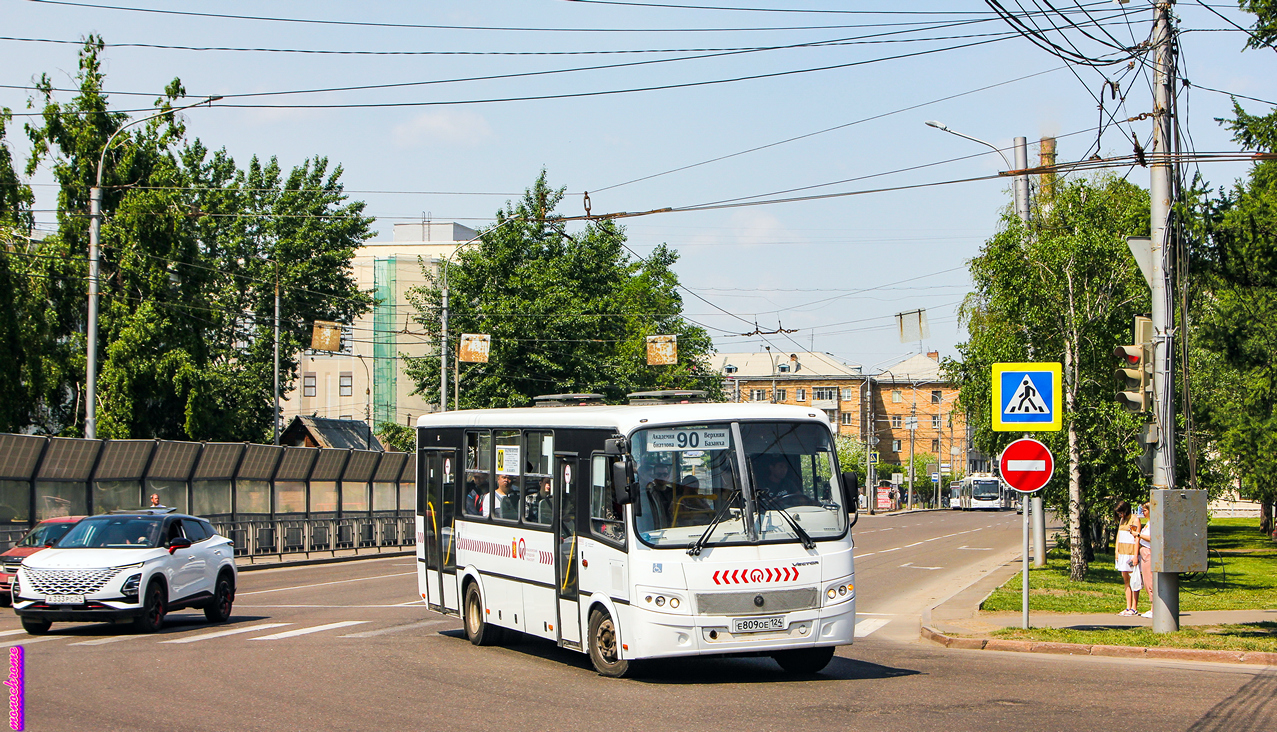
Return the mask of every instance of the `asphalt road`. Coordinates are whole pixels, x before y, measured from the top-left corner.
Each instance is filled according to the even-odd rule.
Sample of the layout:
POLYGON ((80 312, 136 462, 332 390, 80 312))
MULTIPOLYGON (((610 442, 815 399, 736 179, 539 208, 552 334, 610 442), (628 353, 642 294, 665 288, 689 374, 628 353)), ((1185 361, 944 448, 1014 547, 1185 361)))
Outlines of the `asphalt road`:
POLYGON ((760 730, 1097 730, 1129 726, 1144 730, 1277 730, 1277 668, 949 650, 917 641, 917 614, 1017 551, 1021 527, 1015 514, 929 513, 861 518, 857 531, 858 638, 818 677, 787 676, 769 659, 700 659, 652 664, 637 680, 610 680, 595 675, 585 656, 536 639, 507 647, 474 648, 463 638, 458 621, 429 613, 415 601, 414 561, 405 557, 243 573, 232 622, 210 627, 199 613, 174 613, 161 633, 139 637, 123 626, 56 624, 48 637, 28 638, 9 611, 0 616, 0 646, 25 644, 27 730, 408 730, 637 729, 760 730))

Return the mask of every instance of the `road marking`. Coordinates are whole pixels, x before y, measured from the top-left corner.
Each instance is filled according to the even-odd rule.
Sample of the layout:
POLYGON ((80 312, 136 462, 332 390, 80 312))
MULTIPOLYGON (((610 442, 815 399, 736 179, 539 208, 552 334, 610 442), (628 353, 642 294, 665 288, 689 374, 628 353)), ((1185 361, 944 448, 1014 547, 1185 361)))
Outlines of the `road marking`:
POLYGON ((172 644, 184 644, 255 631, 291 625, 291 623, 268 623, 247 627, 235 628, 172 640, 161 642, 172 644))
POLYGON ((31 637, 19 640, 4 642, 0 643, 0 647, 7 647, 23 645, 51 640, 55 640, 63 636, 43 636, 41 637, 31 637))
POLYGON ((857 559, 874 555, 877 552, 871 552, 863 554, 854 556, 853 559, 857 559))
POLYGON ((941 567, 935 567, 917 566, 912 563, 906 563, 899 566, 902 568, 908 567, 909 568, 927 570, 938 570, 943 568, 941 567))
POLYGON ((368 621, 343 621, 319 626, 298 629, 265 636, 257 637, 249 639, 251 641, 274 640, 289 638, 307 634, 367 623, 368 621))
POLYGON ((370 637, 414 629, 439 625, 447 623, 449 621, 441 620, 428 620, 419 622, 402 625, 340 636, 342 638, 361 638, 370 637))
POLYGON ((991 551, 993 548, 981 547, 972 547, 963 545, 957 548, 963 551, 963 549, 968 550, 991 551))
POLYGON ((907 545, 902 548, 909 548, 920 545, 921 544, 925 542, 920 541, 909 545, 907 545))
POLYGON ((101 645, 128 640, 144 636, 133 634, 127 635, 119 635, 67 644, 74 646, 92 646, 101 645))
POLYGON ((882 618, 872 618, 859 621, 855 627, 854 636, 858 638, 865 638, 892 621, 882 618))
POLYGON ((237 592, 236 597, 242 596, 292 590, 303 589, 353 582, 416 575, 416 571, 407 573, 400 573, 370 577, 357 578, 345 580, 325 582, 306 585, 246 592, 237 592))
POLYGON ((8 636, 26 633, 26 631, 22 629, 12 630, 0 632, 0 636, 8 636))
POLYGON ((860 612, 858 610, 857 615, 860 616, 871 616, 892 617, 896 617, 896 614, 892 613, 882 613, 860 612))
POLYGON ((258 604, 252 605, 240 604, 236 604, 235 607, 240 608, 268 609, 269 608, 322 608, 326 609, 337 608, 394 608, 407 606, 405 604, 390 604, 362 605, 354 604, 348 605, 326 604, 258 604))

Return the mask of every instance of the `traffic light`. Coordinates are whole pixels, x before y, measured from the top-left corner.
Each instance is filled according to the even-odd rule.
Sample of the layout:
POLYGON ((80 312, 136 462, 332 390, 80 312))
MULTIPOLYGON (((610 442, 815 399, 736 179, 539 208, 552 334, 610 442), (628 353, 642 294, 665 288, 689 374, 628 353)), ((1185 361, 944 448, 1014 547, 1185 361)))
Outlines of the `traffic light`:
POLYGON ((1152 403, 1152 324, 1149 318, 1136 316, 1134 327, 1134 336, 1135 344, 1118 346, 1114 351, 1114 355, 1119 359, 1119 367, 1114 373, 1122 387, 1116 396, 1117 401, 1131 412, 1142 412, 1150 408, 1152 403))

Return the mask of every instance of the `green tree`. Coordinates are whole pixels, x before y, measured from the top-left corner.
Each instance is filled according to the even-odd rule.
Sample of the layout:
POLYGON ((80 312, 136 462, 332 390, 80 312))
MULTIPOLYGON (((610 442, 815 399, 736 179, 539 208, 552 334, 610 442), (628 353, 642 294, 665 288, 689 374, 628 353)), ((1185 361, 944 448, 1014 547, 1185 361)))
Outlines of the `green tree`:
POLYGON ((1149 227, 1148 192, 1112 175, 1057 183, 1053 196, 1040 201, 1028 228, 1007 212, 1002 228, 970 263, 975 289, 961 308, 971 338, 957 347, 962 359, 945 361, 945 373, 960 387, 959 404, 976 430, 975 443, 992 456, 1018 435, 991 431, 991 365, 996 362, 1061 362, 1063 366, 1063 432, 1038 435, 1060 459, 1068 479, 1050 482, 1044 500, 1068 518, 1071 552, 1071 576, 1079 581, 1086 575, 1089 544, 1082 539, 1099 500, 1119 497, 1136 498, 1144 491, 1136 469, 1139 420, 1115 403, 1113 348, 1131 338, 1133 316, 1149 309, 1149 291, 1125 245, 1126 236, 1147 235, 1149 227))
MULTIPOLYGON (((706 331, 684 320, 677 278, 671 268, 678 257, 662 244, 643 260, 627 254, 624 230, 611 220, 594 221, 570 235, 553 213, 564 192, 549 188, 544 171, 519 203, 508 203, 476 243, 458 251, 446 274, 450 295, 449 337, 453 354, 460 332, 489 333, 492 337, 488 364, 466 365, 461 378, 460 405, 465 408, 528 406, 537 394, 580 392, 604 394, 610 402, 622 401, 627 392, 661 389, 705 389, 715 398, 721 398, 721 381, 707 363, 713 345, 706 331), (646 365, 646 335, 673 334, 678 336, 678 364, 669 366, 646 365)), ((436 343, 440 333, 441 281, 433 271, 426 270, 427 284, 408 293, 419 323, 436 343)), ((440 368, 438 355, 407 359, 406 371, 426 398, 437 401, 440 368)))
MULTIPOLYGON (((223 150, 211 154, 198 140, 188 142, 180 118, 167 113, 121 133, 104 157, 99 373, 98 436, 259 441, 272 430, 274 297, 277 281, 281 296, 281 382, 286 390, 295 377, 296 361, 314 319, 349 321, 367 307, 368 298, 357 291, 350 265, 355 249, 372 233, 361 202, 347 202, 340 183, 341 167, 329 172, 326 159, 315 158, 285 174, 274 157, 263 165, 255 157, 244 171, 223 150)), ((44 397, 52 405, 60 392, 77 395, 71 405, 64 399, 49 420, 49 431, 79 433, 84 375, 83 290, 88 225, 83 215, 105 143, 128 122, 126 115, 110 112, 100 67, 101 40, 90 36, 80 54, 79 92, 68 104, 57 102, 47 75, 37 83, 44 102, 41 124, 26 127, 35 151, 27 166, 28 175, 47 162, 59 183, 59 230, 45 245, 70 270, 71 292, 60 291, 45 297, 59 305, 42 332, 68 349, 51 357, 44 397)), ((186 93, 176 78, 156 102, 156 112, 169 112, 186 93)))
POLYGON ((7 108, 0 108, 0 432, 16 432, 29 422, 31 401, 26 386, 26 373, 30 349, 22 331, 21 312, 26 309, 29 287, 28 267, 34 254, 30 238, 33 232, 32 190, 21 182, 13 166, 12 154, 6 141, 6 127, 11 118, 7 108))

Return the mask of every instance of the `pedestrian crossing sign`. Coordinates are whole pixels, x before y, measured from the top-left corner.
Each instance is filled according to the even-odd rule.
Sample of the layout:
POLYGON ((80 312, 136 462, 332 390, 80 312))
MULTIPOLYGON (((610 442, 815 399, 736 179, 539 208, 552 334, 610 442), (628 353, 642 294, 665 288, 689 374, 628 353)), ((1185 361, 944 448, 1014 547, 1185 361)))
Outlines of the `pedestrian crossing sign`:
POLYGON ((1062 427, 1061 395, 1062 391, 1062 367, 1060 363, 995 363, 992 367, 992 430, 997 431, 1059 431, 1062 427))

